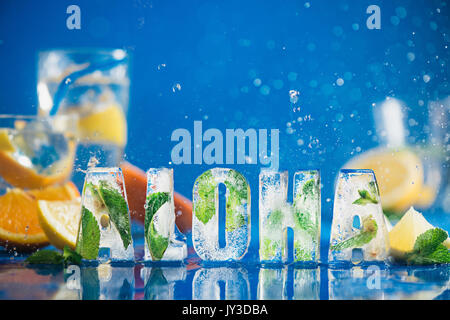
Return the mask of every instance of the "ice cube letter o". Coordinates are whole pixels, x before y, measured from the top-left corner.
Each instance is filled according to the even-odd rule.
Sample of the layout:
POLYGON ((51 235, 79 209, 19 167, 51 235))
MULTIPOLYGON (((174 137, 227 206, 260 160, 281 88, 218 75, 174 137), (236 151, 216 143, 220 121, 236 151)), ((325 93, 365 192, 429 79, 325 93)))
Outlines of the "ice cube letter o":
POLYGON ((178 230, 175 223, 175 212, 173 196, 174 189, 173 176, 173 169, 163 168, 152 168, 147 171, 147 194, 145 208, 145 220, 144 224, 145 244, 145 261, 181 261, 187 257, 187 246, 182 235, 178 230))
POLYGON ((223 168, 214 168, 205 172, 197 178, 194 184, 193 191, 193 211, 192 236, 194 247, 198 255, 205 261, 236 261, 242 259, 246 253, 250 242, 250 188, 244 176, 235 170, 223 168), (219 244, 219 193, 218 188, 219 184, 224 184, 226 188, 225 246, 220 248, 219 244))
POLYGON ((101 168, 97 167, 88 169, 85 179, 82 196, 81 219, 77 240, 76 249, 85 260, 116 261, 134 261, 134 253, 130 219, 123 176, 120 168, 101 168))

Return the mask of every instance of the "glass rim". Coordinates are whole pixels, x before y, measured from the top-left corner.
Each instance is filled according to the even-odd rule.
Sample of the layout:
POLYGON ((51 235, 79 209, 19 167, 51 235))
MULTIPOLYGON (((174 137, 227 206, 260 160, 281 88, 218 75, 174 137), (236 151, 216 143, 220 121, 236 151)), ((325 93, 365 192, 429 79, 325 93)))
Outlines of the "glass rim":
POLYGON ((373 175, 374 171, 371 169, 340 169, 340 173, 345 173, 343 174, 350 173, 372 173, 373 175))
MULTIPOLYGON (((130 51, 124 48, 102 47, 65 47, 67 48, 61 47, 57 47, 55 48, 51 48, 40 50, 38 52, 38 56, 44 55, 52 53, 69 54, 91 54, 106 55, 110 55, 114 57, 114 52, 124 54, 129 57, 130 55, 130 51)), ((119 60, 120 58, 116 59, 119 60)))
POLYGON ((33 120, 37 119, 38 120, 42 119, 43 120, 57 118, 78 118, 78 115, 74 114, 59 114, 51 116, 49 115, 34 115, 14 114, 0 114, 0 120, 5 119, 12 119, 29 120, 33 120))

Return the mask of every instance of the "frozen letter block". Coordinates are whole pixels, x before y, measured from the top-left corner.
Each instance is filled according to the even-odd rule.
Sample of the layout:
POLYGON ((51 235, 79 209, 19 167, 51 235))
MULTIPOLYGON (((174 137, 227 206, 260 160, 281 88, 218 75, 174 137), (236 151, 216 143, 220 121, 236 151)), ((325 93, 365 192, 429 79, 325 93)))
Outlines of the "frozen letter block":
POLYGON ((340 171, 336 189, 334 203, 332 227, 330 239, 329 263, 352 262, 356 264, 365 261, 385 261, 387 254, 388 236, 379 196, 379 192, 374 173, 372 170, 362 169, 344 169, 340 171))
POLYGON ((86 174, 82 197, 81 218, 76 247, 77 252, 86 260, 98 260, 103 261, 107 260, 118 261, 134 261, 134 252, 130 224, 130 218, 121 168, 90 168, 86 174))
POLYGON ((246 254, 250 240, 250 188, 245 178, 238 172, 231 169, 215 168, 205 172, 197 178, 194 185, 193 192, 193 218, 192 235, 194 247, 198 255, 205 261, 234 261, 239 260, 246 254), (222 183, 226 186, 226 204, 225 235, 226 247, 219 247, 219 204, 218 185, 222 183))
POLYGON ((150 261, 181 261, 187 257, 187 246, 181 233, 179 232, 175 223, 175 213, 173 197, 173 169, 163 168, 158 169, 152 168, 147 171, 147 196, 145 208, 145 260, 150 261))
POLYGON ((287 230, 292 229, 294 238, 293 253, 293 260, 300 263, 309 262, 317 262, 319 258, 320 228, 320 179, 318 171, 304 171, 296 172, 294 176, 294 202, 292 206, 287 202, 288 172, 281 172, 262 171, 259 177, 260 183, 259 213, 260 239, 260 261, 264 263, 283 263, 288 262, 288 241, 287 230))

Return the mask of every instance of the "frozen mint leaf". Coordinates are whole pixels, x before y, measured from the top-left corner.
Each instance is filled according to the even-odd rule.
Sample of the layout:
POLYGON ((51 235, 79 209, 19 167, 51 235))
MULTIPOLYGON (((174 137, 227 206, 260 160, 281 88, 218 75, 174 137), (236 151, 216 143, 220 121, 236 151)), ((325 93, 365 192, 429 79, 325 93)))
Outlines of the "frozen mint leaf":
POLYGON ((100 184, 98 190, 101 197, 105 205, 108 210, 111 220, 116 227, 119 233, 123 243, 125 250, 130 245, 132 240, 131 235, 131 230, 129 217, 128 208, 127 204, 123 196, 119 191, 112 187, 108 185, 107 181, 100 181, 100 184))
POLYGON ((144 227, 144 230, 147 242, 149 246, 150 252, 154 260, 160 260, 163 256, 167 248, 169 243, 168 238, 158 234, 154 226, 154 221, 155 215, 158 211, 165 203, 169 202, 169 198, 170 194, 167 192, 156 192, 148 195, 145 209, 146 211, 144 227))
POLYGON ((310 251, 304 248, 303 247, 300 241, 294 241, 294 259, 296 262, 303 261, 308 261, 312 260, 312 256, 310 251))
POLYGON ((315 191, 315 181, 314 179, 310 179, 304 184, 302 189, 302 193, 304 197, 311 195, 313 195, 315 191))
POLYGON ((226 205, 227 216, 226 221, 226 231, 232 231, 239 228, 245 224, 245 219, 242 213, 242 207, 247 203, 248 199, 248 186, 246 181, 244 177, 238 172, 234 170, 230 170, 228 174, 227 179, 223 182, 226 186, 229 193, 227 198, 226 205))
POLYGON ((81 232, 78 236, 76 248, 76 252, 84 259, 93 260, 97 259, 99 250, 100 240, 100 232, 99 227, 97 221, 92 212, 83 206, 82 208, 81 227, 81 232))
POLYGON ((63 254, 64 260, 67 264, 77 264, 77 265, 81 264, 82 260, 82 259, 81 255, 67 246, 65 246, 63 250, 63 254))
POLYGON ((26 263, 33 264, 53 264, 57 265, 61 264, 62 265, 64 261, 64 257, 59 252, 52 250, 39 250, 34 253, 28 257, 25 261, 26 263))
POLYGON ((215 198, 216 184, 210 169, 198 177, 196 181, 198 188, 198 192, 199 198, 194 207, 194 213, 198 220, 205 224, 214 216, 216 212, 215 203, 215 198))
POLYGON ((378 202, 375 195, 370 194, 370 192, 366 190, 358 190, 358 192, 360 196, 360 198, 354 201, 353 204, 364 205, 371 203, 377 204, 378 202))
POLYGON ((297 228, 304 230, 314 239, 317 233, 317 229, 316 224, 313 223, 310 218, 312 216, 309 214, 300 212, 300 210, 294 206, 294 220, 296 224, 297 228))
POLYGON ((244 216, 240 213, 236 214, 232 214, 228 215, 227 213, 226 224, 226 231, 228 231, 230 232, 235 230, 239 228, 245 224, 245 220, 244 216))
POLYGON ((376 236, 378 228, 377 224, 375 220, 371 215, 364 218, 362 222, 363 226, 359 233, 354 236, 335 245, 331 246, 331 251, 340 251, 344 249, 351 248, 359 248, 368 243, 376 236))
POLYGON ((283 218, 284 218, 282 210, 278 209, 274 209, 270 214, 267 219, 267 226, 270 230, 274 230, 282 228, 283 218))
POLYGON ((146 200, 145 211, 145 216, 144 231, 146 236, 148 237, 150 228, 149 227, 151 222, 154 215, 159 209, 164 204, 169 201, 169 193, 167 192, 157 192, 148 195, 146 200))
POLYGON ((148 236, 148 240, 150 252, 152 256, 153 260, 161 260, 168 246, 169 242, 169 238, 161 235, 155 230, 153 222, 151 224, 150 231, 148 236))
POLYGON ((260 256, 262 260, 270 260, 275 257, 279 248, 281 248, 281 242, 279 241, 272 240, 268 239, 264 239, 261 245, 260 252, 260 256))

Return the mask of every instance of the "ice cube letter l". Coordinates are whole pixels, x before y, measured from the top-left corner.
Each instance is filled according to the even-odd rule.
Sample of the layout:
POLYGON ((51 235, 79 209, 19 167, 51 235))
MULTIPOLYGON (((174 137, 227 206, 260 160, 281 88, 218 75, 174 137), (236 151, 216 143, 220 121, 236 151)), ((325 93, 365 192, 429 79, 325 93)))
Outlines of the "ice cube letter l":
POLYGON ((134 251, 131 230, 130 216, 127 201, 123 176, 120 168, 89 168, 86 174, 82 197, 81 218, 76 247, 77 252, 81 254, 82 258, 86 260, 134 261, 134 251))
POLYGON ((173 176, 173 169, 163 168, 152 168, 147 171, 147 194, 145 208, 145 221, 144 225, 145 239, 145 261, 181 261, 187 257, 187 246, 184 239, 176 239, 177 233, 182 237, 175 224, 175 212, 173 196, 174 191, 173 176))
POLYGON ((197 178, 194 184, 193 191, 193 212, 192 235, 194 247, 198 255, 205 261, 236 261, 242 259, 247 252, 250 241, 250 188, 244 176, 235 170, 223 168, 214 168, 205 172, 197 178), (225 247, 219 247, 219 192, 218 188, 219 184, 224 184, 226 189, 225 247))

